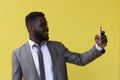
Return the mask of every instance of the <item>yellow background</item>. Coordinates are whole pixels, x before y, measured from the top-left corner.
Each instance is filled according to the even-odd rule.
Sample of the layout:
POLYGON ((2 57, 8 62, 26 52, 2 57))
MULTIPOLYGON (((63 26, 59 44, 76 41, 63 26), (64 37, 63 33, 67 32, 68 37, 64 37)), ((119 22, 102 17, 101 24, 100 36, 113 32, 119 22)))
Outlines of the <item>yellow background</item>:
POLYGON ((108 38, 109 43, 108 44, 106 48, 106 54, 105 54, 93 62, 83 67, 82 66, 78 66, 71 64, 67 64, 68 70, 68 74, 69 80, 120 80, 119 76, 120 69, 119 71, 119 66, 120 60, 119 62, 120 50, 120 37, 119 33, 120 27, 120 0, 0 0, 0 80, 11 80, 11 61, 12 51, 19 46, 26 42, 28 38, 28 34, 25 26, 24 19, 27 14, 32 11, 41 11, 45 13, 47 18, 50 30, 50 40, 55 40, 63 42, 71 51, 81 52, 81 53, 88 50, 89 49, 95 44, 94 40, 94 36, 99 33, 99 26, 103 26, 103 30, 105 30, 108 38))

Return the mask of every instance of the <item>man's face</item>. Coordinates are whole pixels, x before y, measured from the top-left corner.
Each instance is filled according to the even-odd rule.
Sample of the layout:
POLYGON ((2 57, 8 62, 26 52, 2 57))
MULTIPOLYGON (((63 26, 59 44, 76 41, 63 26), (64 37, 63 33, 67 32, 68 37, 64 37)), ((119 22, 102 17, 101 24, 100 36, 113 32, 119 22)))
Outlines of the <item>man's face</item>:
POLYGON ((46 17, 37 17, 35 21, 34 20, 32 25, 33 29, 33 32, 32 33, 35 39, 40 40, 48 40, 49 38, 48 34, 50 33, 48 33, 49 29, 48 31, 47 20, 44 18, 46 17))

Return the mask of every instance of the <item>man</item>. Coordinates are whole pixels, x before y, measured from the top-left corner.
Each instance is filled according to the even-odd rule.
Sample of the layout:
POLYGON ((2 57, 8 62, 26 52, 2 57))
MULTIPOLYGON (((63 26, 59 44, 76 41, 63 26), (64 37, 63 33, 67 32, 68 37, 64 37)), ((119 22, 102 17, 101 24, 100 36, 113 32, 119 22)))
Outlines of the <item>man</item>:
POLYGON ((96 35, 98 36, 95 37, 96 45, 88 51, 82 54, 74 52, 69 51, 61 42, 53 41, 49 41, 49 35, 48 37, 49 31, 49 29, 47 25, 47 21, 45 17, 44 13, 40 12, 31 12, 31 13, 27 15, 25 19, 26 23, 26 25, 29 35, 29 39, 25 44, 13 51, 12 60, 12 80, 50 80, 68 80, 67 74, 66 63, 67 62, 82 66, 83 66, 89 63, 95 59, 100 56, 105 52, 104 48, 107 44, 107 39, 105 34, 103 30, 101 36, 96 35), (42 57, 38 56, 41 55, 42 57))

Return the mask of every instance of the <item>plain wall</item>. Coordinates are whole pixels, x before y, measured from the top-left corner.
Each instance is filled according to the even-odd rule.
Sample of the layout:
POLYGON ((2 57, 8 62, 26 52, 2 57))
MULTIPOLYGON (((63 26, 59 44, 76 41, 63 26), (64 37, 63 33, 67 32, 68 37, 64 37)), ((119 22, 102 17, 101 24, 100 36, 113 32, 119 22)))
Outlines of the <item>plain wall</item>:
POLYGON ((103 26, 103 30, 105 30, 108 38, 108 44, 106 48, 106 53, 99 58, 97 59, 93 62, 85 66, 77 66, 72 64, 68 64, 67 63, 69 80, 119 80, 119 75, 120 69, 119 65, 120 61, 119 62, 120 50, 120 32, 119 34, 120 28, 120 0, 0 0, 0 80, 10 80, 11 78, 11 69, 12 71, 11 63, 12 51, 24 43, 28 40, 28 33, 26 29, 24 19, 27 14, 32 11, 40 11, 44 12, 48 21, 48 25, 50 29, 50 40, 54 40, 61 41, 69 50, 82 53, 88 50, 94 45, 95 45, 94 39, 95 35, 100 33, 99 32, 100 26, 103 26))

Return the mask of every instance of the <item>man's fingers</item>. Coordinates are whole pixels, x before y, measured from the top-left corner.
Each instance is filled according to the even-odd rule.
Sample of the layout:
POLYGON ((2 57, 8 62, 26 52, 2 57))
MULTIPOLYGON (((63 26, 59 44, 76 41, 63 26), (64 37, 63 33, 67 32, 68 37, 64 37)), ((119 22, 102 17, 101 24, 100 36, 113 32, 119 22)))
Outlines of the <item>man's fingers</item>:
POLYGON ((100 37, 101 36, 97 35, 96 34, 95 39, 100 39, 100 37))
POLYGON ((97 46, 104 47, 106 46, 108 41, 106 35, 104 33, 106 32, 103 31, 103 34, 105 35, 98 36, 100 35, 96 35, 95 38, 95 42, 99 45, 97 46))
POLYGON ((106 35, 105 34, 101 36, 101 42, 103 43, 108 42, 106 35))

